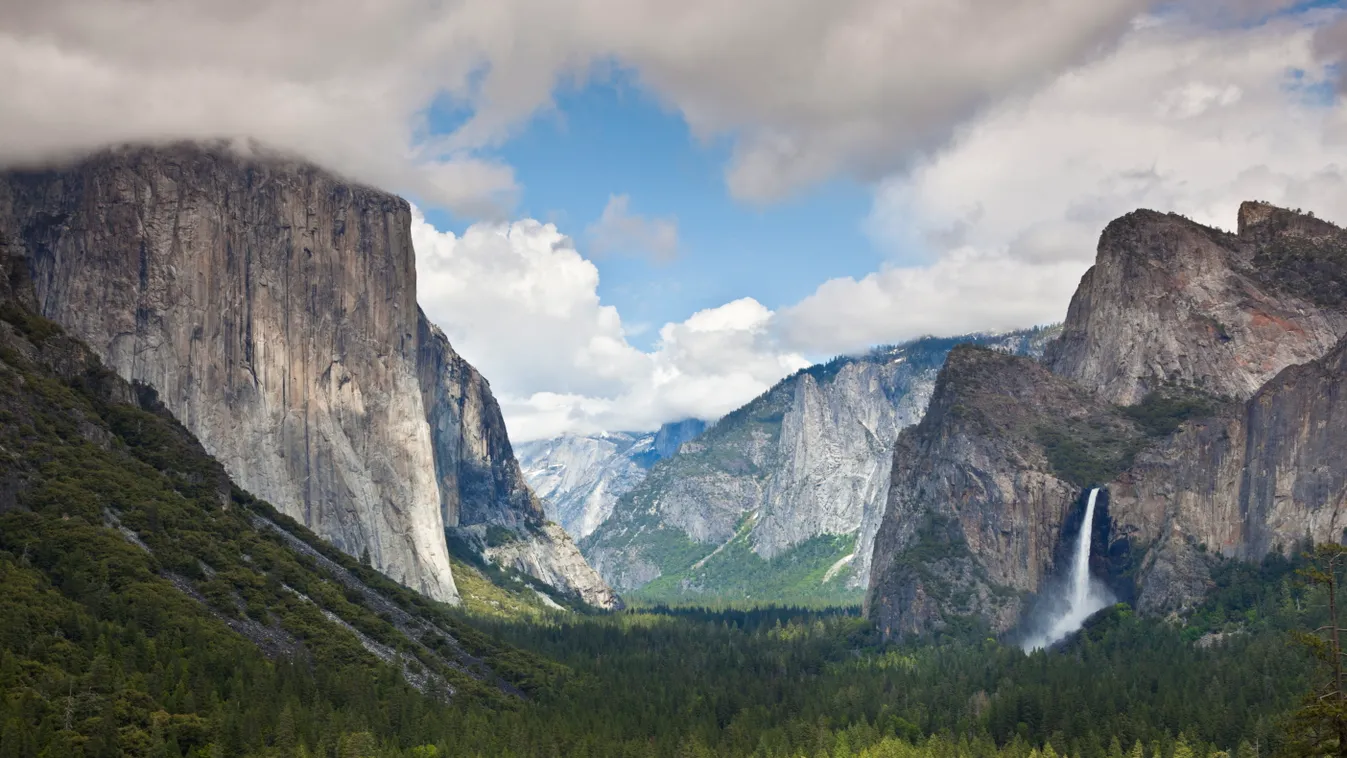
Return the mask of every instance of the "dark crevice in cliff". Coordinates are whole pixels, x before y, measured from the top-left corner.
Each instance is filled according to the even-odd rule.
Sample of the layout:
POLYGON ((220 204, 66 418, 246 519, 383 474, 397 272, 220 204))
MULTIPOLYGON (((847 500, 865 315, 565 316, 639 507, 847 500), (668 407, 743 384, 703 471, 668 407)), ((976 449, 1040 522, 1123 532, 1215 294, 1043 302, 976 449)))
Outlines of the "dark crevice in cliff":
MULTIPOLYGON (((1101 488, 1097 499, 1091 537, 1090 562, 1091 575, 1106 585, 1118 602, 1134 603, 1136 590, 1134 575, 1136 553, 1129 538, 1121 533, 1110 511, 1111 498, 1108 488, 1101 488)), ((1089 494, 1089 488, 1083 490, 1067 514, 1052 552, 1053 582, 1062 577, 1070 565, 1071 555, 1076 546, 1089 494)))

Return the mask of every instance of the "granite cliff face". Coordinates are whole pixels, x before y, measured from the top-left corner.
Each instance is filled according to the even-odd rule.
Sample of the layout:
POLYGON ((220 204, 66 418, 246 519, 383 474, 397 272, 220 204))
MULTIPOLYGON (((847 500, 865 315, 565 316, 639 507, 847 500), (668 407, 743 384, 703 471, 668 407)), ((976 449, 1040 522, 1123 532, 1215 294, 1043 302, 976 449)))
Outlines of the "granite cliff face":
POLYGON ((1246 402, 1229 407, 1213 417, 1189 423, 1172 437, 1138 457, 1134 465, 1111 485, 1114 515, 1139 543, 1155 545, 1143 566, 1138 589, 1138 606, 1144 611, 1163 613, 1185 609, 1201 599, 1209 581, 1204 563, 1196 558, 1202 550, 1246 560, 1257 560, 1272 550, 1286 551, 1307 538, 1316 542, 1343 541, 1347 520, 1347 343, 1346 339, 1319 360, 1285 369, 1246 402))
POLYGON ((1122 460, 1130 444, 1144 436, 1135 424, 1082 387, 1049 372, 1035 361, 974 347, 959 347, 949 354, 923 422, 898 436, 887 508, 875 539, 866 609, 887 637, 938 630, 957 616, 974 616, 988 621, 994 629, 1005 631, 1019 619, 1027 593, 1037 592, 1050 572, 1062 526, 1082 487, 1056 468, 1046 443, 1052 432, 1096 441, 1101 460, 1122 460))
POLYGON ((541 524, 541 510, 523 482, 490 390, 417 309, 409 205, 396 196, 350 184, 309 165, 268 154, 237 152, 224 145, 116 149, 55 170, 12 172, 0 176, 0 227, 11 230, 30 262, 41 312, 90 345, 122 377, 153 385, 168 408, 244 488, 273 503, 351 555, 366 555, 378 569, 438 600, 457 600, 445 542, 445 527, 484 522, 541 524))
POLYGON ((543 502, 545 513, 577 540, 588 536, 611 513, 618 498, 636 486, 654 463, 675 454, 683 443, 694 438, 707 428, 703 421, 690 419, 664 425, 655 433, 618 432, 592 435, 571 435, 520 444, 516 449, 524 477, 543 502))
POLYGON ((1001 336, 922 340, 858 357, 841 358, 797 373, 717 423, 673 457, 654 466, 642 482, 619 500, 611 517, 582 542, 582 549, 606 579, 620 589, 646 588, 647 594, 740 597, 750 594, 760 599, 783 599, 770 590, 854 600, 868 575, 870 548, 886 495, 893 440, 901 429, 920 420, 940 365, 953 345, 972 339, 1008 351, 1038 353, 1050 332, 1038 331, 1001 336))
POLYGON ((1069 309, 1062 338, 1050 347, 1046 360, 1054 372, 1078 381, 1111 402, 1130 405, 1167 383, 1194 385, 1221 396, 1245 399, 1286 366, 1310 361, 1325 354, 1347 331, 1347 288, 1340 279, 1341 261, 1347 250, 1347 233, 1322 220, 1259 203, 1245 203, 1240 207, 1237 236, 1205 227, 1178 216, 1138 210, 1111 223, 1101 237, 1096 265, 1084 276, 1069 309))
POLYGON ((1248 202, 1240 209, 1240 234, 1230 236, 1175 217, 1140 211, 1111 224, 1101 239, 1098 264, 1083 278, 1059 340, 1048 347, 1043 366, 980 351, 955 351, 943 371, 930 410, 921 425, 904 431, 897 442, 888 506, 876 541, 866 608, 887 635, 925 633, 969 615, 1003 632, 1020 620, 1027 600, 1045 587, 1060 560, 1063 526, 1080 515, 1084 487, 1102 483, 1108 492, 1103 522, 1094 536, 1104 573, 1133 569, 1132 600, 1148 614, 1181 611, 1199 600, 1208 588, 1206 550, 1251 560, 1304 538, 1341 539, 1347 505, 1342 458, 1345 369, 1343 335, 1347 285, 1347 244, 1341 230, 1307 216, 1248 202))

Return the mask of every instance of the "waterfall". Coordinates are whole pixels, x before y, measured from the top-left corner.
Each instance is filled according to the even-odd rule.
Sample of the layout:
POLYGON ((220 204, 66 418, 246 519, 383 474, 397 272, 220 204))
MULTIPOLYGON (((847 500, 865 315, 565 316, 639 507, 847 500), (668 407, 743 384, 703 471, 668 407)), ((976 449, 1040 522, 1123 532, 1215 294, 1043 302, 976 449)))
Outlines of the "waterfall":
POLYGON ((1108 605, 1110 600, 1106 592, 1092 583, 1089 570, 1094 514, 1100 488, 1093 488, 1090 492, 1077 541, 1071 570, 1065 590, 1065 606, 1049 619, 1046 631, 1040 636, 1030 638, 1024 645, 1026 650, 1041 648, 1054 643, 1080 628, 1089 616, 1108 605))
POLYGON ((1089 562, 1092 539, 1092 524, 1099 488, 1094 488, 1090 492, 1082 525, 1078 536, 1075 559, 1070 579, 1070 603, 1068 615, 1073 615, 1077 611, 1086 607, 1089 601, 1089 562))

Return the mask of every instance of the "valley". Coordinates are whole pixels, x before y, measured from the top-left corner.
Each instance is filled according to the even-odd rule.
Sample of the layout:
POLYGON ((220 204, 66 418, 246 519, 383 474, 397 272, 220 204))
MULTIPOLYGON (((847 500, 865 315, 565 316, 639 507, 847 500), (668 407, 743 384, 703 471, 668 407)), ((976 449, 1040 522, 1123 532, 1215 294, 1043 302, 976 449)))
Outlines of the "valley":
POLYGON ((1321 572, 1347 527, 1347 393, 1347 232, 1306 214, 1248 201, 1233 234, 1147 210, 1111 222, 1061 325, 903 342, 799 369, 719 419, 671 421, 657 430, 565 436, 513 445, 494 389, 418 306, 409 204, 290 158, 203 143, 110 149, 61 168, 0 174, 0 745, 0 758, 56 756, 690 756, 974 758, 1257 758, 1326 744, 1320 730, 1338 716, 1297 707, 1327 679, 1314 654, 1332 643, 1287 644, 1337 620, 1321 572))

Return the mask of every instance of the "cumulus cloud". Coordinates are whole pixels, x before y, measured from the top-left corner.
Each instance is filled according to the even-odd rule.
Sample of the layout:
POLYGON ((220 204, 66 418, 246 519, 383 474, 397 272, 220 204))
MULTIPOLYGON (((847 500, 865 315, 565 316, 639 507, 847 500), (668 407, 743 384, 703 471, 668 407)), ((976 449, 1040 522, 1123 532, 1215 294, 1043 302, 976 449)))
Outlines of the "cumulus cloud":
POLYGON ((639 255, 648 257, 657 262, 667 262, 677 255, 678 239, 677 221, 672 218, 650 218, 629 212, 629 195, 611 195, 607 204, 599 219, 587 227, 586 235, 594 255, 639 255))
POLYGON ((889 267, 862 279, 834 279, 779 316, 789 343, 805 350, 845 350, 927 334, 1022 326, 1060 320, 1079 277, 1092 261, 1099 233, 1109 220, 1139 207, 1179 212, 1206 224, 1231 229, 1240 200, 1257 199, 1308 209, 1340 222, 1347 221, 1347 149, 1342 130, 1347 114, 1341 101, 1326 102, 1322 94, 1332 72, 1315 58, 1316 26, 1332 18, 1313 11, 1307 15, 1275 17, 1255 27, 1201 29, 1181 19, 1144 19, 1108 57, 1065 73, 1036 92, 1003 103, 962 127, 950 145, 916 166, 885 181, 877 194, 870 224, 878 237, 926 256, 927 262, 889 267))
POLYGON ((550 107, 553 87, 615 66, 627 69, 702 135, 730 134, 737 142, 726 180, 740 198, 770 199, 841 170, 868 177, 902 164, 914 148, 941 144, 953 126, 1002 96, 1039 82, 1111 45, 1147 0, 834 0, 687 0, 464 0, 447 4, 433 0, 238 0, 46 0, 0 3, 0 162, 28 161, 123 140, 246 135, 306 155, 343 172, 471 215, 501 210, 514 190, 512 173, 484 157, 538 110, 550 107), (443 101, 466 108, 472 117, 450 134, 431 134, 426 109, 443 101))
POLYGON ((417 256, 419 301, 430 319, 444 329, 457 350, 488 378, 503 408, 513 441, 524 441, 571 433, 653 429, 663 422, 690 417, 716 418, 752 399, 787 374, 808 364, 800 355, 781 348, 774 335, 774 313, 750 298, 699 312, 680 323, 665 324, 654 349, 647 353, 631 346, 617 310, 599 302, 597 270, 554 225, 528 220, 508 224, 478 223, 459 236, 433 228, 416 209, 411 233, 417 256))

